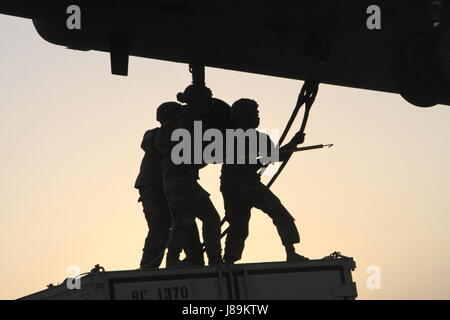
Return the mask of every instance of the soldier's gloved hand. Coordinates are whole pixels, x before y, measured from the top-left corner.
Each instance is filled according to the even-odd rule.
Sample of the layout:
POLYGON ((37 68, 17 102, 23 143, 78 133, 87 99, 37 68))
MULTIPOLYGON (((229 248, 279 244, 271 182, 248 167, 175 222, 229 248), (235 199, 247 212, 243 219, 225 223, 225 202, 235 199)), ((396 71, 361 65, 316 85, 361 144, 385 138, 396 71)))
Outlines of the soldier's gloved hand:
POLYGON ((291 140, 289 144, 295 145, 296 146, 303 143, 305 139, 305 134, 301 132, 297 132, 291 140))

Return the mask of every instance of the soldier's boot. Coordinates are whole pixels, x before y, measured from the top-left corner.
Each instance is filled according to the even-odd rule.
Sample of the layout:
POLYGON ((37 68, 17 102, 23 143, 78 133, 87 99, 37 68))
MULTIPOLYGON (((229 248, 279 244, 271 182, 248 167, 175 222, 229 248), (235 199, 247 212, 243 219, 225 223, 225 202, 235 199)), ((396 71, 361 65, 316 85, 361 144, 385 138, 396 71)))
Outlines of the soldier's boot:
POLYGON ((295 249, 293 244, 286 244, 285 246, 287 258, 286 259, 287 262, 302 262, 309 261, 309 258, 306 257, 299 254, 295 252, 295 249))
POLYGON ((224 257, 223 261, 225 265, 226 264, 232 265, 236 263, 235 262, 239 260, 240 259, 237 259, 229 257, 224 257))
POLYGON ((203 220, 203 237, 205 241, 206 252, 208 259, 208 266, 214 266, 219 265, 223 263, 221 252, 220 233, 220 219, 219 215, 211 214, 208 218, 203 220))
POLYGON ((245 245, 245 240, 247 239, 249 232, 249 211, 244 211, 240 212, 238 211, 235 213, 243 213, 232 217, 227 219, 229 225, 228 232, 225 243, 224 258, 224 262, 227 264, 233 264, 241 259, 242 255, 245 245))
POLYGON ((244 248, 243 242, 242 241, 242 246, 234 246, 235 243, 230 242, 228 237, 226 242, 225 251, 224 255, 223 260, 225 264, 230 264, 230 265, 234 264, 241 259, 242 253, 242 252, 244 248))
POLYGON ((205 266, 205 263, 203 251, 203 247, 200 241, 198 230, 196 225, 191 229, 187 244, 184 249, 186 257, 183 261, 188 265, 193 266, 205 266))
POLYGON ((155 269, 159 268, 163 259, 164 253, 165 252, 159 251, 161 252, 156 252, 152 251, 144 250, 140 265, 140 269, 142 270, 155 269))
POLYGON ((248 229, 241 232, 243 230, 237 230, 236 226, 233 225, 233 227, 230 226, 225 245, 224 259, 224 263, 229 264, 233 264, 241 259, 244 248, 245 243, 245 239, 247 238, 248 233, 248 229))
POLYGON ((190 267, 201 267, 205 266, 205 262, 203 258, 203 260, 194 260, 186 258, 181 261, 181 262, 183 266, 190 267))
POLYGON ((193 225, 195 225, 195 220, 188 216, 176 216, 175 218, 172 239, 168 249, 166 260, 166 267, 168 268, 185 266, 181 260, 180 262, 180 255, 183 249, 186 248, 188 242, 189 232, 193 225))
POLYGON ((220 238, 218 237, 207 237, 205 243, 206 241, 206 251, 208 259, 208 265, 211 266, 215 266, 223 264, 223 261, 221 253, 221 249, 220 238))
POLYGON ((194 255, 192 255, 187 257, 182 261, 188 265, 193 266, 197 266, 202 267, 200 266, 205 266, 205 261, 203 255, 198 255, 200 256, 194 255))
POLYGON ((183 265, 183 261, 180 261, 180 252, 175 250, 171 250, 169 249, 167 253, 166 260, 166 268, 182 267, 183 265))
POLYGON ((173 247, 173 246, 168 248, 166 258, 166 268, 174 268, 181 267, 184 265, 182 260, 181 262, 180 259, 181 249, 178 247, 173 247))
POLYGON ((286 260, 288 262, 304 262, 309 260, 308 258, 301 255, 295 252, 294 243, 300 243, 300 236, 296 227, 293 219, 281 219, 279 220, 273 220, 276 226, 280 237, 285 248, 287 257, 286 260))
POLYGON ((212 237, 207 237, 205 243, 206 241, 206 251, 208 259, 208 265, 210 266, 214 266, 218 265, 223 264, 223 260, 222 258, 221 251, 220 238, 212 237))
POLYGON ((205 239, 206 251, 208 259, 208 265, 211 266, 217 266, 223 264, 222 253, 221 255, 220 233, 220 228, 218 233, 217 231, 217 236, 210 234, 208 236, 204 237, 205 239))
POLYGON ((223 264, 224 263, 222 258, 220 254, 219 255, 215 255, 211 257, 209 255, 208 258, 208 266, 218 266, 223 264))

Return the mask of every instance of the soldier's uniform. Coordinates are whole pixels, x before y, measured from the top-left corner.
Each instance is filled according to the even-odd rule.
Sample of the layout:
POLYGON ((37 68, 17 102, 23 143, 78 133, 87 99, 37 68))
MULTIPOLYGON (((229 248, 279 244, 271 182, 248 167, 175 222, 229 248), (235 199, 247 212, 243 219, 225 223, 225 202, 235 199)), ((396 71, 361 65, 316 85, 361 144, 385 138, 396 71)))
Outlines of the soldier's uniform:
MULTIPOLYGON (((229 228, 225 246, 224 258, 225 262, 234 262, 241 259, 245 241, 248 235, 249 222, 251 211, 253 207, 261 210, 269 215, 277 229, 283 245, 290 245, 300 242, 300 237, 292 216, 282 204, 278 198, 261 182, 260 177, 257 171, 262 167, 257 164, 250 164, 248 150, 249 152, 248 144, 246 147, 247 156, 247 160, 246 164, 236 164, 236 158, 234 164, 225 164, 222 166, 221 179, 221 191, 223 196, 225 209, 225 217, 229 224, 229 228)), ((274 144, 267 135, 256 131, 259 139, 265 138, 269 145, 267 150, 273 150, 274 144)))
MULTIPOLYGON (((156 128, 146 132, 143 139, 141 146, 145 153, 141 163, 140 172, 135 183, 135 188, 139 189, 140 199, 142 203, 146 220, 148 225, 149 231, 145 241, 141 263, 141 268, 158 268, 163 258, 163 252, 167 245, 171 224, 172 224, 171 217, 164 190, 162 176, 162 163, 164 158, 160 151, 155 147, 155 140, 160 129, 156 128)), ((197 227, 194 225, 188 231, 188 235, 189 240, 184 248, 187 257, 189 262, 196 265, 203 265, 203 254, 197 227)))
POLYGON ((181 164, 177 165, 172 162, 171 153, 173 146, 178 143, 171 141, 172 132, 177 129, 185 129, 193 135, 194 118, 188 109, 170 119, 166 124, 162 126, 157 138, 157 145, 159 149, 165 156, 163 163, 163 180, 170 207, 175 216, 173 237, 169 247, 167 258, 167 263, 173 265, 178 263, 181 250, 187 244, 189 231, 195 224, 195 219, 199 218, 203 224, 202 228, 203 238, 205 242, 207 256, 210 264, 215 264, 221 262, 220 231, 220 217, 212 203, 207 192, 198 184, 199 174, 199 169, 205 165, 195 165, 192 158, 190 164, 181 164))

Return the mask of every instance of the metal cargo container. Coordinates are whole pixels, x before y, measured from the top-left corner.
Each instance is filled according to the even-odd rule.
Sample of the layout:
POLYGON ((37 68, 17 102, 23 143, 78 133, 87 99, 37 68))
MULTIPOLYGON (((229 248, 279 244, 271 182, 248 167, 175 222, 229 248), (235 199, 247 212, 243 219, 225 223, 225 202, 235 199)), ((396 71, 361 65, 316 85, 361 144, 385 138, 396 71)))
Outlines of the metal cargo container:
POLYGON ((100 266, 78 279, 67 279, 61 284, 22 298, 23 299, 70 300, 251 300, 290 300, 313 299, 355 299, 357 295, 356 286, 352 279, 352 272, 355 268, 355 263, 352 258, 331 256, 320 260, 315 260, 299 263, 276 262, 247 264, 226 265, 219 267, 183 268, 148 270, 115 271, 105 272, 100 266), (68 289, 74 287, 75 281, 79 281, 79 289, 68 289))

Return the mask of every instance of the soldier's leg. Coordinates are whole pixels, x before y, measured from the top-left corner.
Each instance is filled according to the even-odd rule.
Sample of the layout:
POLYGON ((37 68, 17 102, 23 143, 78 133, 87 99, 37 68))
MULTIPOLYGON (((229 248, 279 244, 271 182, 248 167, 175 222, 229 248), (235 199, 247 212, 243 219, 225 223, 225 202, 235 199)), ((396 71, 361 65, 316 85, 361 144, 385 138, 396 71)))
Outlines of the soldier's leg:
POLYGON ((140 266, 142 269, 153 268, 158 268, 160 265, 163 258, 165 248, 168 238, 170 227, 170 215, 168 211, 166 200, 162 190, 152 189, 142 189, 140 191, 141 199, 145 215, 149 230, 146 238, 141 261, 140 266))
POLYGON ((180 264, 179 257, 182 249, 186 248, 190 232, 195 226, 196 205, 194 188, 196 180, 196 172, 185 168, 179 167, 169 166, 163 169, 164 186, 170 211, 174 218, 171 243, 169 244, 166 265, 167 267, 180 264))
POLYGON ((261 210, 265 213, 269 215, 276 227, 283 244, 292 243, 299 243, 300 241, 299 234, 294 222, 294 218, 282 204, 280 200, 265 186, 261 182, 250 185, 248 194, 246 196, 254 207, 261 210))
POLYGON ((224 261, 227 263, 233 263, 241 259, 245 244, 245 241, 249 233, 249 223, 251 211, 251 207, 244 201, 238 199, 237 195, 232 192, 230 193, 222 191, 225 209, 225 217, 229 225, 225 246, 224 261))
POLYGON ((208 264, 213 265, 222 263, 220 237, 220 217, 218 213, 210 199, 209 195, 201 186, 197 184, 196 189, 197 217, 202 221, 202 232, 208 258, 208 264))
POLYGON ((196 227, 195 222, 195 208, 193 204, 193 192, 181 192, 179 193, 168 193, 169 206, 174 216, 173 230, 172 233, 172 238, 168 248, 168 251, 166 265, 168 267, 179 264, 179 257, 181 252, 187 245, 192 228, 196 227))
POLYGON ((199 266, 203 266, 205 265, 203 253, 203 249, 202 245, 200 241, 199 233, 196 223, 190 230, 188 236, 188 240, 185 248, 184 249, 186 256, 186 262, 190 265, 199 266))
POLYGON ((250 193, 253 206, 261 210, 270 216, 273 222, 276 227, 282 243, 285 247, 288 261, 301 261, 308 259, 300 255, 295 252, 294 244, 300 242, 300 237, 297 228, 295 224, 295 220, 285 207, 284 207, 279 199, 266 186, 261 183, 252 185, 251 190, 254 192, 250 193))

